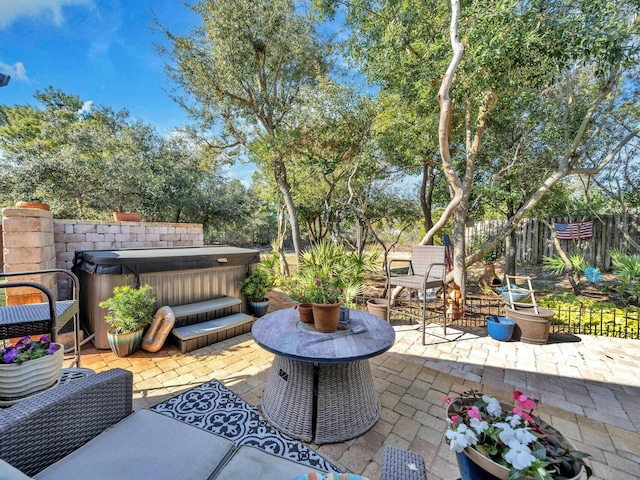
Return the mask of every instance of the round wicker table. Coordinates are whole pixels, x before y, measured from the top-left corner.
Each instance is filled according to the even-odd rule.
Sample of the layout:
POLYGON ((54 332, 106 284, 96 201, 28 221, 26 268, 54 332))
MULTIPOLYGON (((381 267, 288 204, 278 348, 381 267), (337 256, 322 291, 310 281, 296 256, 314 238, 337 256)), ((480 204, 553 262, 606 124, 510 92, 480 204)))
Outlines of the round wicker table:
POLYGON ((359 436, 371 428, 380 417, 380 403, 374 384, 368 359, 387 351, 395 342, 395 332, 392 326, 378 317, 358 310, 350 310, 350 329, 338 331, 332 334, 321 333, 300 322, 297 309, 289 308, 268 314, 261 318, 253 325, 252 331, 255 342, 266 350, 275 354, 274 360, 262 398, 262 413, 276 428, 298 440, 320 444, 340 442, 359 436), (366 326, 366 331, 351 335, 351 331, 358 326, 366 326))

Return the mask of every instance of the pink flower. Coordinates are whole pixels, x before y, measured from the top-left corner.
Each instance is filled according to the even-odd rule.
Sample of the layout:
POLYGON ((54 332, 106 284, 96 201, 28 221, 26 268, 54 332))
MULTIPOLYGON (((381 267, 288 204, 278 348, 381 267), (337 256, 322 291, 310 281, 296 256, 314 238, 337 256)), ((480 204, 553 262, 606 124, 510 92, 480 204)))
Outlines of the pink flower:
POLYGON ((482 420, 479 408, 477 406, 473 406, 469 408, 468 409, 468 413, 469 417, 479 419, 477 420, 482 420))
POLYGON ((445 403, 445 404, 449 405, 451 402, 451 400, 449 396, 445 395, 444 399, 445 403))
POLYGON ((514 391, 513 394, 514 398, 517 402, 520 408, 526 410, 532 410, 536 408, 536 405, 535 401, 531 399, 519 391, 514 391))
POLYGON ((514 414, 518 415, 527 421, 531 424, 535 423, 535 421, 532 416, 518 408, 514 408, 513 411, 514 414))

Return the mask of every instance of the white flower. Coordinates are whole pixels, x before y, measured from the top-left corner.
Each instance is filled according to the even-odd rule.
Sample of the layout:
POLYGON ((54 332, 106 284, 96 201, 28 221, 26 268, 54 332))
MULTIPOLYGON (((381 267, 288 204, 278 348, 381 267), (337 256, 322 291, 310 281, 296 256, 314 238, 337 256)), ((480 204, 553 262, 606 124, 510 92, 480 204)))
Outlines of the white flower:
POLYGON ((470 445, 475 445, 477 442, 477 437, 473 430, 469 429, 463 424, 458 426, 457 430, 447 430, 446 435, 447 438, 450 442, 450 449, 458 453, 462 452, 464 449, 470 445))
POLYGON ((505 423, 496 424, 497 427, 502 428, 502 431, 498 434, 500 441, 505 444, 509 444, 509 442, 513 441, 517 441, 514 430, 510 426, 510 425, 505 423))
POLYGON ((513 439, 508 445, 510 449, 506 454, 504 458, 515 470, 523 470, 531 466, 531 465, 536 459, 531 453, 530 448, 513 439))
POLYGON ((483 401, 487 403, 486 409, 489 414, 496 417, 502 415, 502 409, 499 401, 496 399, 487 395, 482 396, 483 401))
POLYGON ((469 421, 471 426, 476 433, 480 434, 487 430, 489 427, 489 425, 487 421, 483 421, 479 420, 476 418, 471 418, 469 421))
POLYGON ((505 420, 510 423, 511 427, 514 428, 520 425, 522 421, 522 419, 520 415, 514 414, 506 417, 505 420))
POLYGON ((524 445, 528 445, 533 442, 537 440, 536 436, 531 433, 529 427, 521 428, 514 430, 515 439, 524 445))

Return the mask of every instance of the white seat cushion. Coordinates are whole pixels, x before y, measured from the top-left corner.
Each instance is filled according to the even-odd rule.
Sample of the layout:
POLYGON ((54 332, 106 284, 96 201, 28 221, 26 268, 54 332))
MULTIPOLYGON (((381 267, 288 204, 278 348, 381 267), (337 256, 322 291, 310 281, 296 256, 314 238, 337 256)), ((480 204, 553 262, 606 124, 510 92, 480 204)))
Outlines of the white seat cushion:
POLYGON ((112 428, 99 435, 76 451, 39 473, 35 478, 40 479, 90 480, 95 479, 115 480, 122 479, 151 480, 200 479, 207 480, 216 467, 233 451, 234 444, 229 440, 161 414, 148 410, 140 410, 121 421, 112 428))
POLYGON ((303 475, 312 472, 322 473, 322 471, 281 457, 273 455, 263 450, 257 448, 246 446, 242 446, 236 452, 230 460, 214 478, 218 480, 256 479, 263 480, 286 480, 299 475, 303 475))

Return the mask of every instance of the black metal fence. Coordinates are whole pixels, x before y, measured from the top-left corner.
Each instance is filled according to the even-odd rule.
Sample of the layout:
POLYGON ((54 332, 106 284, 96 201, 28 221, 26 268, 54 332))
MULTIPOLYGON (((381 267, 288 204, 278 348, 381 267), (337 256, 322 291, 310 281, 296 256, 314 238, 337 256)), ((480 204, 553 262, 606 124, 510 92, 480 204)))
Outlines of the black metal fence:
MULTIPOLYGON (((552 323, 550 333, 591 335, 640 340, 640 323, 639 314, 636 309, 628 309, 590 308, 582 306, 562 306, 553 308, 547 307, 556 312, 552 323)), ((468 296, 465 305, 463 317, 449 320, 449 325, 459 327, 463 329, 474 330, 486 327, 486 317, 493 315, 504 315, 504 302, 500 299, 468 296)), ((371 297, 359 297, 357 301, 359 308, 366 309, 366 301, 371 297)))

